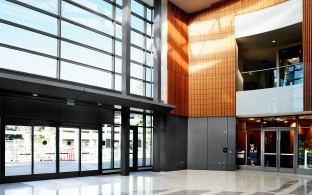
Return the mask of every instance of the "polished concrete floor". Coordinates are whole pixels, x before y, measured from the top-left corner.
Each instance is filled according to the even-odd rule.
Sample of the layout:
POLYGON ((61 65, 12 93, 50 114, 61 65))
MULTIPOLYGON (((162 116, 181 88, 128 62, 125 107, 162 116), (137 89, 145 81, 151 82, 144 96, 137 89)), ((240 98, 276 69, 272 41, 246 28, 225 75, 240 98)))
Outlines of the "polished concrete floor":
POLYGON ((162 172, 158 173, 150 172, 139 172, 131 173, 130 176, 110 175, 51 180, 5 184, 0 184, 0 195, 81 195, 130 194, 186 195, 202 195, 206 194, 221 195, 251 194, 256 195, 283 194, 312 194, 312 176, 280 173, 245 171, 241 170, 232 172, 216 171, 182 170, 184 171, 162 172))

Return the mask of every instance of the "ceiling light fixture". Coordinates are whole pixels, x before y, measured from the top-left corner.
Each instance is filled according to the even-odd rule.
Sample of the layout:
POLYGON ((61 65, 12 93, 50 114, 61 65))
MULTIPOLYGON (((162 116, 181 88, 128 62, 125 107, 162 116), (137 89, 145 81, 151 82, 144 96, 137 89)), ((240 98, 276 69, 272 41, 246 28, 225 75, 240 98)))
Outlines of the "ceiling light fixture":
POLYGON ((273 40, 272 43, 275 43, 277 41, 273 40))
POLYGON ((33 95, 31 96, 38 97, 38 94, 34 93, 35 94, 31 94, 33 95))
POLYGON ((98 107, 99 106, 103 105, 101 103, 97 103, 98 107))

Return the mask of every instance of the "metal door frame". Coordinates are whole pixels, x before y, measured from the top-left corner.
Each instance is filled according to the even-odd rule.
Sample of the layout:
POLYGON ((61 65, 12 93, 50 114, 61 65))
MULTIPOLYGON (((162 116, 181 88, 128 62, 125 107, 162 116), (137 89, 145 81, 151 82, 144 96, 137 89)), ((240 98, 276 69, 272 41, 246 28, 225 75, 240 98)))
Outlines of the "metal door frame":
POLYGON ((265 171, 279 172, 286 173, 294 173, 296 172, 297 162, 297 147, 298 137, 296 128, 290 127, 273 127, 271 128, 263 128, 261 132, 261 162, 262 170, 265 171), (294 131, 293 150, 293 168, 284 168, 280 167, 281 147, 281 132, 283 131, 294 131), (274 131, 276 134, 276 167, 266 167, 265 164, 264 160, 265 152, 265 132, 268 131, 274 131))

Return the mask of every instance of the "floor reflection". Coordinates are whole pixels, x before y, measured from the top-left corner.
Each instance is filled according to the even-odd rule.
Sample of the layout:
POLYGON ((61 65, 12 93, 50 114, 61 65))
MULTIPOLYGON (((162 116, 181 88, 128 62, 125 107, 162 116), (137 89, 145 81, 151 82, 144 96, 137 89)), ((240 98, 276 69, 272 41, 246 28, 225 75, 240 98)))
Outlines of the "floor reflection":
POLYGON ((129 177, 116 174, 112 175, 73 178, 65 179, 51 180, 28 182, 4 184, 0 184, 0 194, 3 195, 118 195, 122 194, 137 195, 145 194, 172 195, 204 195, 208 194, 212 195, 257 194, 312 194, 312 177, 307 175, 286 174, 278 173, 247 171, 236 171, 232 172, 216 171, 182 170, 184 171, 163 172, 157 173, 145 171, 141 172, 131 173, 129 177))

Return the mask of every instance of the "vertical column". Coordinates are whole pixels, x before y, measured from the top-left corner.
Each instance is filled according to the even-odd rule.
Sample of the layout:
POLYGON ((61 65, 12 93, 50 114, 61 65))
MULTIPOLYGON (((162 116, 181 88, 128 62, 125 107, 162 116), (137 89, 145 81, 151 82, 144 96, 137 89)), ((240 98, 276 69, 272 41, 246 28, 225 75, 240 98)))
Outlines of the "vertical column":
POLYGON ((130 36, 131 30, 130 32, 131 18, 131 0, 124 0, 122 6, 122 12, 123 16, 122 21, 122 90, 121 90, 123 95, 129 95, 130 93, 130 36))
POLYGON ((276 53, 276 87, 280 87, 280 70, 279 55, 279 51, 277 48, 276 53))
POLYGON ((161 102, 161 7, 162 1, 158 0, 154 0, 154 21, 153 46, 153 62, 154 66, 153 71, 153 100, 157 102, 161 102))
POLYGON ((165 141, 164 143, 165 137, 165 115, 163 115, 160 113, 154 113, 153 122, 153 147, 153 171, 156 172, 160 172, 162 169, 163 162, 165 161, 164 157, 166 156, 165 149, 165 141))
POLYGON ((128 107, 122 107, 121 114, 121 175, 128 176, 129 174, 129 140, 130 122, 130 108, 128 107))

